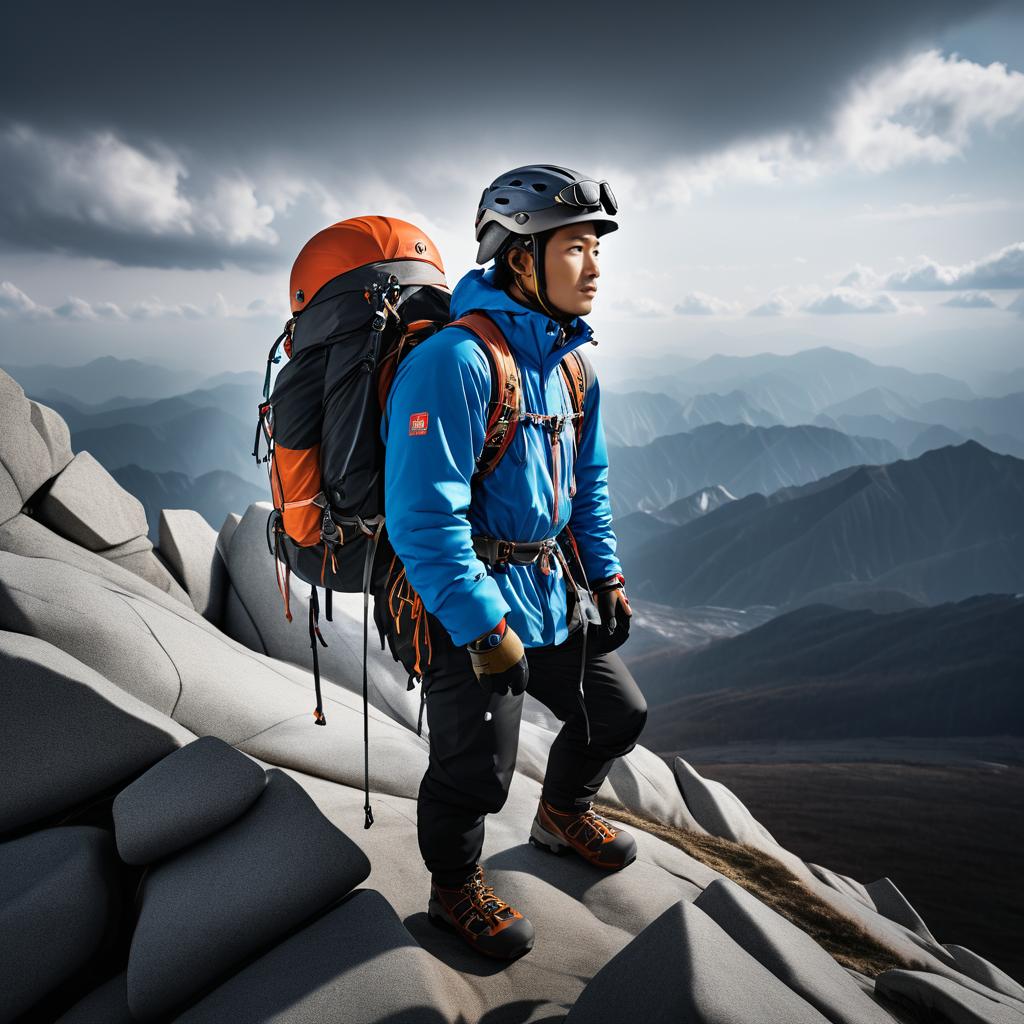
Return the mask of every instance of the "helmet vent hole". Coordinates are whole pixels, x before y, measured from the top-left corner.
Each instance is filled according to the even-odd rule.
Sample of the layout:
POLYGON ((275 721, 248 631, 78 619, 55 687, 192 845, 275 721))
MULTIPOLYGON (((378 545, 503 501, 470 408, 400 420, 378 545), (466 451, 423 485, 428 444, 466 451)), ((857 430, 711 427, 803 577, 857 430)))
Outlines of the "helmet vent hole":
POLYGON ((532 183, 532 187, 535 191, 539 192, 543 192, 547 190, 547 184, 542 182, 536 182, 532 183))
POLYGON ((509 186, 520 186, 524 183, 520 179, 516 179, 509 182, 509 186))
POLYGON ((496 204, 506 205, 511 201, 505 197, 499 197, 495 199, 496 204))

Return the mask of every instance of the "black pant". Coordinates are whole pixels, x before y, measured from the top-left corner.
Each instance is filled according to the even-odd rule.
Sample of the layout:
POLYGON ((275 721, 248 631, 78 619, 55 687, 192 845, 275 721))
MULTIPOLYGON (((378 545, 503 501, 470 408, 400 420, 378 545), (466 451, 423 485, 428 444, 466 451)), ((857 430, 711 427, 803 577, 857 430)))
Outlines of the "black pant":
MULTIPOLYGON (((423 680, 430 746, 429 763, 418 792, 418 842, 424 862, 438 883, 453 886, 465 879, 479 860, 484 838, 484 815, 498 812, 505 803, 515 767, 524 695, 489 696, 476 680, 467 650, 455 646, 439 620, 429 615, 432 657, 423 680), (484 721, 485 711, 491 710, 491 721, 484 721)), ((587 641, 587 662, 583 684, 591 741, 588 747, 578 687, 582 632, 578 627, 563 644, 526 648, 529 671, 528 691, 564 723, 551 747, 541 795, 557 808, 585 810, 607 776, 615 760, 633 749, 648 717, 645 698, 617 652, 597 653, 596 632, 592 626, 587 641)))

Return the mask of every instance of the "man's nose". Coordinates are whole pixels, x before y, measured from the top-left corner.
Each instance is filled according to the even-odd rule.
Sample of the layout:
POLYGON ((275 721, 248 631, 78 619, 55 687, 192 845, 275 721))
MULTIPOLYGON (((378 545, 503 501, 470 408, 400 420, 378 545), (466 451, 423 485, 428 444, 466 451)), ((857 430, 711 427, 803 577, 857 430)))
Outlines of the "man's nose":
POLYGON ((597 259, 592 255, 588 257, 585 268, 585 275, 589 277, 600 277, 600 268, 597 259))

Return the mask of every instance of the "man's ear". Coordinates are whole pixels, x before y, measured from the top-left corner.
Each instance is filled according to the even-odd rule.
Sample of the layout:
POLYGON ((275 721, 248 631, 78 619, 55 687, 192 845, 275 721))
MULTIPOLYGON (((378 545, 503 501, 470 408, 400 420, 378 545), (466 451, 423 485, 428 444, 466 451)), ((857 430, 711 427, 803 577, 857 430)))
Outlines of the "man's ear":
POLYGON ((532 254, 517 246, 511 248, 506 257, 507 263, 513 271, 521 275, 528 276, 532 274, 533 270, 533 258, 532 254))

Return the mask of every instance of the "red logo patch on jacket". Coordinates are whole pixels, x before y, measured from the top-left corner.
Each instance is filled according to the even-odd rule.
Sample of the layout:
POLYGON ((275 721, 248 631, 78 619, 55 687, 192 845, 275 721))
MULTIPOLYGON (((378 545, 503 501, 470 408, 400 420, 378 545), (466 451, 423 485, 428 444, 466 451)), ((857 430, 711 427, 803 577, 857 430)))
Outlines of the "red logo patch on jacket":
POLYGON ((409 436, 422 435, 427 434, 429 413, 428 412, 411 413, 409 424, 409 436))

